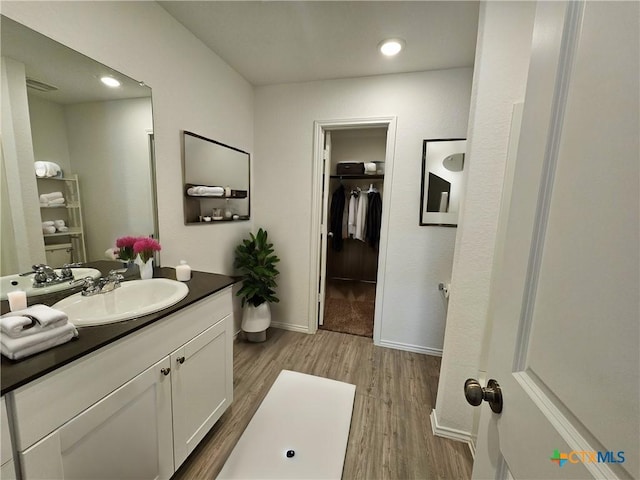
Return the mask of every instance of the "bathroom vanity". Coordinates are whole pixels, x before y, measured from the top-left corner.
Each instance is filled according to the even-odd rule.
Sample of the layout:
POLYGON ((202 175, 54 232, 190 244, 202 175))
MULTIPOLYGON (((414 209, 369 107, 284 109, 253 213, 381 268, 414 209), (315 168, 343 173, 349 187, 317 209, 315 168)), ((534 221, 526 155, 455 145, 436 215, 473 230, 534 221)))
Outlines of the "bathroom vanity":
MULTIPOLYGON (((235 280, 225 276, 196 272, 188 283, 190 293, 177 304, 157 313, 114 324, 79 329, 79 337, 71 342, 18 362, 2 359, 3 433, 6 425, 4 414, 5 401, 12 428, 11 435, 13 446, 6 462, 13 462, 22 478, 170 478, 231 403, 233 397, 232 358, 233 323, 231 286, 235 280)), ((158 268, 153 276, 176 279, 174 269, 158 268)), ((2 474, 5 479, 5 441, 3 442, 2 474)))

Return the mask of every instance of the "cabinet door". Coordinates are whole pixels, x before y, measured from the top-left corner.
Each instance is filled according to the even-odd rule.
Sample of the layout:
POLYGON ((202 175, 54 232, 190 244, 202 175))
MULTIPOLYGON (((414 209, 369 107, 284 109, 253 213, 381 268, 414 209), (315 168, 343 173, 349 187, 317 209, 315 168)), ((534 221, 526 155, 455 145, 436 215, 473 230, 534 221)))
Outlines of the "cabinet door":
POLYGON ((171 354, 174 445, 175 464, 176 470, 206 434, 230 404, 232 400, 233 391, 232 370, 232 341, 231 316, 227 316, 171 354))
POLYGON ((8 424, 8 416, 6 406, 5 397, 1 397, 0 403, 1 413, 0 428, 1 432, 0 441, 0 458, 1 462, 0 473, 0 479, 7 480, 15 479, 16 477, 13 459, 12 447, 8 424))
POLYGON ((170 367, 169 357, 165 358, 119 388, 20 454, 24 479, 169 479, 173 473, 171 410, 171 383, 169 371, 161 371, 170 367))

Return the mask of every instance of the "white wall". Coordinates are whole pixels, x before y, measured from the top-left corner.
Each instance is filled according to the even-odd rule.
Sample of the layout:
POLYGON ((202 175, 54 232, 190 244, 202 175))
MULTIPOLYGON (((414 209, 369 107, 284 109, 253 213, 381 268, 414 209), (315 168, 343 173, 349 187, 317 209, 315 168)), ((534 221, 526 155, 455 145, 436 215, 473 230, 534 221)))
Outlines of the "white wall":
POLYGON ((91 260, 102 259, 106 249, 114 247, 116 239, 123 236, 148 236, 154 232, 153 225, 154 216, 152 198, 151 176, 149 171, 150 157, 148 132, 152 130, 151 98, 143 98, 98 102, 90 102, 66 106, 64 110, 69 142, 71 171, 78 174, 80 185, 84 223, 86 235, 87 258, 91 260))
POLYGON ((251 222, 231 223, 185 227, 183 217, 180 131, 185 129, 250 152, 253 152, 253 91, 251 85, 214 54, 155 2, 24 2, 2 1, 3 14, 133 78, 142 80, 152 88, 156 155, 160 239, 162 246, 162 263, 166 266, 173 266, 184 257, 194 269, 232 274, 233 248, 250 228, 251 222))
POLYGON ((35 161, 51 161, 57 163, 62 169, 64 174, 74 173, 71 168, 69 153, 69 146, 67 140, 67 132, 63 106, 59 104, 46 100, 34 95, 28 95, 31 129, 35 161))
POLYGON ((466 137, 472 74, 471 67, 440 71, 258 87, 255 94, 255 143, 253 212, 256 226, 266 228, 281 259, 279 283, 280 303, 272 306, 273 320, 293 329, 306 331, 308 326, 309 297, 310 229, 312 185, 313 123, 317 120, 323 121, 369 117, 398 116, 393 184, 385 184, 385 190, 391 188, 391 203, 382 207, 390 210, 390 216, 381 338, 389 346, 437 352, 442 348, 446 303, 437 288, 438 282, 449 280, 453 255, 455 228, 418 227, 422 140, 428 138, 466 137))
POLYGON ((471 439, 475 409, 466 403, 462 388, 466 378, 478 378, 482 341, 486 324, 497 227, 508 147, 513 104, 524 100, 535 5, 530 2, 482 2, 481 7, 468 140, 468 157, 467 184, 456 241, 451 292, 437 400, 433 418, 438 433, 447 436, 471 439))

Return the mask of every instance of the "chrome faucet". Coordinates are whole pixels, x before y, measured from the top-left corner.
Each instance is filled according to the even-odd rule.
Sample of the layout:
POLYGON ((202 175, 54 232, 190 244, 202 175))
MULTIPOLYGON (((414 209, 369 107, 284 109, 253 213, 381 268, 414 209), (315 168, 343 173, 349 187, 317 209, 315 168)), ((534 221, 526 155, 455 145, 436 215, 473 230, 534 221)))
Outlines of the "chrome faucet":
POLYGON ((110 292, 120 287, 120 282, 125 278, 120 274, 125 270, 111 270, 107 276, 95 280, 90 276, 80 280, 83 282, 81 296, 92 296, 98 294, 102 294, 110 292))
POLYGON ((73 280, 73 276, 71 268, 79 266, 79 264, 65 264, 61 269, 59 274, 55 272, 53 268, 45 264, 36 264, 32 266, 32 271, 21 274, 19 275, 24 276, 34 274, 33 285, 34 288, 40 288, 57 284, 73 280))

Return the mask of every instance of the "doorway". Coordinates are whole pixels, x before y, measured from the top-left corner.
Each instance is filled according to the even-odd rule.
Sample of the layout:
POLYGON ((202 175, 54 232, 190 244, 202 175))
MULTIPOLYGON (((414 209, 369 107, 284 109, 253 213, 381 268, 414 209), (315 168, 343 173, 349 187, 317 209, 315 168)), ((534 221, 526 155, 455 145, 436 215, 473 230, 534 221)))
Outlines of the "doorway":
POLYGON ((323 329, 373 338, 374 343, 378 343, 382 309, 382 298, 386 252, 386 227, 388 223, 388 194, 384 191, 389 182, 395 135, 395 119, 388 118, 316 125, 316 167, 314 227, 317 234, 315 266, 312 270, 314 303, 312 308, 314 324, 310 330, 323 329))

